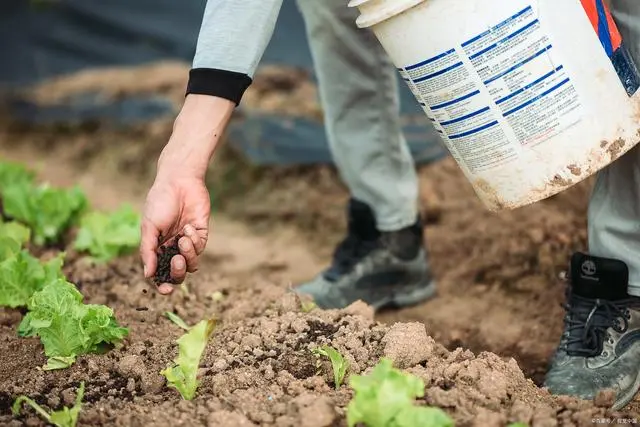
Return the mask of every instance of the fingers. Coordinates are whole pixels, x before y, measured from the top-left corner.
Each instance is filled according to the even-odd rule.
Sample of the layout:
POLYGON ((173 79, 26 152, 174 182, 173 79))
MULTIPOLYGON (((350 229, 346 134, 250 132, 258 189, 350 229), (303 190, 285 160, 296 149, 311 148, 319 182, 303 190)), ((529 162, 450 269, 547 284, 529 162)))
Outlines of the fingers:
POLYGON ((172 285, 165 283, 161 284, 157 287, 158 292, 163 295, 167 295, 171 294, 174 290, 174 288, 172 285))
POLYGON ((173 283, 162 283, 157 286, 158 292, 163 295, 168 295, 174 292, 174 285, 181 284, 184 280, 186 276, 187 270, 187 265, 184 256, 180 255, 175 255, 170 262, 171 266, 170 275, 173 283))
MULTIPOLYGON (((207 230, 197 230, 193 225, 188 225, 183 228, 183 236, 179 238, 178 243, 180 254, 175 256, 171 260, 170 273, 173 283, 165 283, 158 285, 158 292, 163 295, 170 295, 174 290, 174 284, 181 284, 185 280, 187 273, 193 273, 197 271, 198 267, 198 260, 199 256, 205 249, 207 237, 207 230)), ((153 277, 157 269, 157 255, 159 231, 147 221, 144 221, 142 227, 142 239, 140 252, 145 266, 145 278, 153 277)))
POLYGON ((181 284, 184 280, 186 276, 187 270, 187 264, 184 256, 180 255, 175 255, 171 260, 171 276, 175 283, 176 284, 181 284))
POLYGON ((190 239, 193 244, 193 248, 195 249, 195 254, 199 255, 204 251, 206 244, 206 240, 207 230, 202 230, 198 231, 193 225, 189 224, 184 227, 184 235, 190 239))
POLYGON ((178 244, 181 254, 184 258, 186 262, 186 266, 187 272, 192 273, 197 271, 198 258, 198 254, 194 246, 193 240, 186 236, 184 236, 179 239, 178 244))
POLYGON ((157 258, 158 238, 160 233, 158 229, 145 217, 142 222, 141 227, 141 235, 140 254, 144 268, 144 274, 145 278, 150 278, 154 276, 157 266, 157 258))

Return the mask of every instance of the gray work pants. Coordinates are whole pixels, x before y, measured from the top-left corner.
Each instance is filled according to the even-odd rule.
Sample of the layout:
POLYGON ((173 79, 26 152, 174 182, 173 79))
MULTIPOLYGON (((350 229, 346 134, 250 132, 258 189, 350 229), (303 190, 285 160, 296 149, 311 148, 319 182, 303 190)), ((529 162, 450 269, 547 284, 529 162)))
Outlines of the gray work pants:
MULTIPOLYGON (((412 224, 417 216, 418 183, 413 160, 401 130, 399 107, 397 71, 373 34, 367 30, 360 30, 354 25, 358 12, 347 7, 348 0, 298 0, 299 7, 304 17, 319 84, 320 97, 324 109, 326 132, 335 162, 353 197, 370 205, 375 213, 380 231, 395 231, 412 224)), ((630 269, 630 293, 640 297, 640 146, 599 173, 589 206, 589 250, 593 255, 614 258, 625 261, 630 269)), ((640 65, 640 0, 611 0, 612 9, 627 46, 640 65)))

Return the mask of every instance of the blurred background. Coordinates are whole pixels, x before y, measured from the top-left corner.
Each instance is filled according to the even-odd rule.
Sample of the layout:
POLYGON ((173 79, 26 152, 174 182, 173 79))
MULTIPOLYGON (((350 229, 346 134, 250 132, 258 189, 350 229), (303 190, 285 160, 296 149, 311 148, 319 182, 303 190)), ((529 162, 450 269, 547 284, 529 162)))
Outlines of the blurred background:
MULTIPOLYGON (((48 97, 46 106, 16 97, 9 104, 10 111, 22 120, 33 123, 71 122, 81 120, 109 121, 118 125, 138 123, 174 115, 184 88, 185 73, 193 55, 205 2, 201 0, 179 2, 168 0, 114 0, 107 2, 75 0, 8 0, 0 5, 0 21, 1 53, 0 84, 8 91, 17 91, 31 85, 36 85, 56 77, 103 68, 142 66, 160 62, 177 61, 160 69, 162 82, 144 82, 130 77, 126 84, 111 73, 111 88, 104 88, 102 83, 83 74, 84 79, 50 93, 54 89, 43 90, 48 97), (105 96, 104 90, 119 91, 117 98, 105 96), (165 92, 171 85, 173 99, 165 92)), ((242 105, 245 116, 242 124, 234 123, 230 131, 230 143, 257 165, 274 165, 329 164, 331 160, 321 122, 321 113, 316 102, 312 64, 303 22, 294 1, 285 1, 277 28, 262 63, 270 71, 258 80, 257 96, 250 96, 242 105), (295 92, 302 92, 296 97, 290 97, 295 92)), ((403 111, 406 131, 417 162, 423 165, 445 154, 435 134, 422 118, 422 112, 407 88, 403 85, 403 111)))
MULTIPOLYGON (((140 207, 153 178, 156 160, 170 134, 175 114, 181 105, 205 0, 3 0, 0 4, 0 156, 37 166, 44 177, 58 184, 80 183, 97 207, 112 208, 125 199, 140 207)), ((402 86, 402 120, 421 178, 420 199, 433 266, 439 283, 440 298, 417 307, 380 314, 380 321, 423 321, 433 337, 449 347, 463 346, 477 352, 487 350, 516 359, 528 376, 539 384, 561 329, 563 286, 557 279, 573 251, 586 249, 586 209, 591 182, 585 182, 551 199, 517 211, 495 214, 485 211, 457 166, 443 149, 429 123, 406 87, 402 86)), ((216 256, 209 261, 222 274, 277 271, 293 282, 311 277, 326 265, 345 228, 344 207, 348 196, 331 163, 322 124, 322 114, 303 22, 293 0, 285 0, 278 26, 260 68, 226 136, 226 144, 216 154, 207 177, 216 224, 212 244, 216 256)))

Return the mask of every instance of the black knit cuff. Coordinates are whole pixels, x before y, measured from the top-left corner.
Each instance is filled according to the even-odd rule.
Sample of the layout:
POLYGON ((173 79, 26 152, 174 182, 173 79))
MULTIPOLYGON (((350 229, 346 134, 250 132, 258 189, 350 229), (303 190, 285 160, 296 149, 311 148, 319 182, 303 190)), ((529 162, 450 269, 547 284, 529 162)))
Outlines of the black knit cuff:
POLYGON ((225 70, 200 68, 190 70, 186 94, 198 94, 216 96, 232 101, 238 106, 244 93, 253 81, 248 75, 225 70))

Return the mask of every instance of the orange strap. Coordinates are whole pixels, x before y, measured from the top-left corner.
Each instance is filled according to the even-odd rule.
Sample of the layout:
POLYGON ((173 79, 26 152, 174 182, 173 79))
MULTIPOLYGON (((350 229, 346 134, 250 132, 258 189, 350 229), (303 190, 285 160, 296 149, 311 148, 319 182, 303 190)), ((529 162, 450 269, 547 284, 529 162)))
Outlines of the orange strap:
POLYGON ((605 10, 609 32, 609 40, 614 51, 618 49, 622 42, 622 37, 612 16, 606 2, 603 0, 581 0, 583 6, 596 32, 601 38, 606 35, 601 34, 600 27, 600 16, 598 12, 598 1, 605 10))

